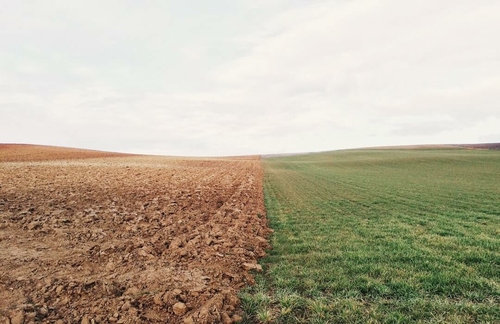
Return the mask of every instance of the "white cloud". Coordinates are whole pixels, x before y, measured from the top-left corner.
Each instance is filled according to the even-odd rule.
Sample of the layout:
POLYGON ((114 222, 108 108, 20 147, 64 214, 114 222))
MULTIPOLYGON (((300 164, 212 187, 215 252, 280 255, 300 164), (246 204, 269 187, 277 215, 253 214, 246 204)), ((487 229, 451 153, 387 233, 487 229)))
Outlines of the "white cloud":
POLYGON ((63 133, 65 145, 104 149, 173 154, 203 155, 272 153, 284 151, 310 151, 373 145, 497 141, 500 116, 500 48, 496 39, 500 29, 500 4, 496 1, 387 1, 357 0, 353 1, 241 2, 241 6, 214 1, 209 8, 192 3, 181 6, 162 2, 143 4, 132 2, 31 3, 11 4, 0 15, 0 33, 5 41, 1 47, 0 86, 0 137, 5 141, 35 142, 41 139, 47 144, 58 144, 63 133), (31 124, 29 128, 6 127, 21 120, 31 124), (29 112, 38 117, 38 121, 30 120, 29 112))

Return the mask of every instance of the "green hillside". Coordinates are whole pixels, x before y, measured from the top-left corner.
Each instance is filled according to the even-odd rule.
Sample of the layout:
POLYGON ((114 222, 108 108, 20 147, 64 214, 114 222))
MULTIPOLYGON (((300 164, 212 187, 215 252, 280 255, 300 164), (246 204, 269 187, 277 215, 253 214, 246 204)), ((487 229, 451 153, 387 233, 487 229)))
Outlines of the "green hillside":
POLYGON ((308 323, 329 323, 500 322, 500 151, 454 149, 402 150, 358 150, 265 159, 265 197, 270 225, 275 231, 271 241, 273 248, 262 262, 265 269, 257 284, 241 294, 247 322, 308 323))

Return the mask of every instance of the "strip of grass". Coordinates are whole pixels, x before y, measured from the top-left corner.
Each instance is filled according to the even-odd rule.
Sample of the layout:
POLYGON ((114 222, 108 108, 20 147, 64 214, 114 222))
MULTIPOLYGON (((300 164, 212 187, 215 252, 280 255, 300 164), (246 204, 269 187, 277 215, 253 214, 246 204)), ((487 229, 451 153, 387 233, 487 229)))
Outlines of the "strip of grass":
POLYGON ((500 152, 471 150, 360 150, 268 159, 264 160, 265 172, 265 200, 271 227, 275 230, 272 240, 273 249, 262 261, 265 272, 257 277, 257 284, 240 294, 247 322, 306 323, 411 323, 500 322, 500 152))

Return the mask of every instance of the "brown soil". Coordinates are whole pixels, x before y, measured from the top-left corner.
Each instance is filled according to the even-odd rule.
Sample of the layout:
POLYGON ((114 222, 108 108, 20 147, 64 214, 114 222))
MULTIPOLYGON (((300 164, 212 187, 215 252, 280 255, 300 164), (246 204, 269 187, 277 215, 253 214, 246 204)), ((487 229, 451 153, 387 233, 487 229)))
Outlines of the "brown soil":
POLYGON ((494 150, 500 150, 500 143, 484 143, 480 144, 469 144, 457 145, 457 146, 466 148, 471 149, 475 149, 494 150))
POLYGON ((57 147, 55 146, 30 145, 24 144, 0 144, 0 162, 29 161, 42 161, 68 159, 82 159, 106 157, 129 156, 133 156, 130 154, 116 153, 81 149, 57 147))
POLYGON ((266 239, 269 233, 263 204, 262 171, 258 158, 220 159, 184 159, 138 156, 96 158, 81 160, 75 152, 49 151, 48 155, 58 157, 70 154, 73 160, 46 160, 38 147, 34 151, 34 162, 29 160, 29 147, 22 147, 23 157, 15 152, 9 158, 3 149, 1 153, 3 161, 19 160, 0 164, 0 321, 8 323, 143 323, 231 323, 241 319, 237 292, 244 286, 253 283, 252 271, 260 268, 257 261, 269 246, 266 239))

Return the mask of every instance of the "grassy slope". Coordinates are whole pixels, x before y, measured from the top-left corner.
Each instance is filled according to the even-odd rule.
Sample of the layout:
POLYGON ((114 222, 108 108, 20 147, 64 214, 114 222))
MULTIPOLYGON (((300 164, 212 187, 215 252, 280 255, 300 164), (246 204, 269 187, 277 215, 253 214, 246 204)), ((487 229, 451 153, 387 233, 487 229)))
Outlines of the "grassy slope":
POLYGON ((273 249, 263 261, 265 273, 259 277, 257 285, 242 294, 243 305, 248 315, 247 322, 257 321, 318 323, 411 322, 500 322, 500 152, 471 150, 361 150, 269 159, 265 161, 265 193, 268 216, 275 233, 272 239, 273 249))

